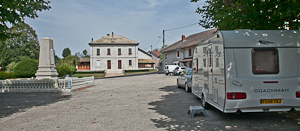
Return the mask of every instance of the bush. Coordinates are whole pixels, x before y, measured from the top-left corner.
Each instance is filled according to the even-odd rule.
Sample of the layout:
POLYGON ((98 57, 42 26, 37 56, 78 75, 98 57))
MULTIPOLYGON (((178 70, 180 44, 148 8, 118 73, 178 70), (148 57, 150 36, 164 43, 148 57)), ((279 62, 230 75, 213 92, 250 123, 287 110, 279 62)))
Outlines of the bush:
POLYGON ((14 69, 17 64, 14 60, 13 62, 12 62, 8 65, 6 67, 5 73, 13 73, 14 69))
POLYGON ((0 72, 0 79, 5 79, 14 78, 16 77, 12 74, 14 73, 8 73, 1 71, 0 72))
POLYGON ((36 72, 38 69, 38 61, 33 59, 24 59, 20 62, 18 62, 14 69, 14 71, 13 71, 15 76, 19 78, 25 78, 34 77, 36 72))
POLYGON ((59 75, 59 77, 63 77, 67 74, 69 74, 71 76, 74 72, 75 74, 75 70, 76 71, 74 66, 71 66, 66 63, 61 64, 63 65, 58 65, 57 64, 56 69, 59 75))

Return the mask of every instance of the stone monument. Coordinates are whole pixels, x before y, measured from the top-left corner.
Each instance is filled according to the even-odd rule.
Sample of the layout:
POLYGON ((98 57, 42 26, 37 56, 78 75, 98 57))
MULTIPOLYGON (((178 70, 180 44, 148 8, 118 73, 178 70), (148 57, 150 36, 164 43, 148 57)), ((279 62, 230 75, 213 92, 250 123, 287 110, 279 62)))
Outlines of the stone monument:
POLYGON ((53 40, 47 37, 42 39, 41 40, 41 41, 39 53, 39 64, 37 72, 35 75, 36 77, 36 79, 51 78, 57 78, 58 74, 56 69, 55 68, 54 50, 53 45, 53 40))

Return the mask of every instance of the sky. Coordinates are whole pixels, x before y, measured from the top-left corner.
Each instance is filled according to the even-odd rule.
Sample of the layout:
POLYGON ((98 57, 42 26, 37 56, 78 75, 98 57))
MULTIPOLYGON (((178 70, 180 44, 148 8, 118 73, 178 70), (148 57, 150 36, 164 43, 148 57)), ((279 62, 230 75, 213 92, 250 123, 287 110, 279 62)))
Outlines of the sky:
POLYGON ((196 24, 201 18, 201 16, 195 12, 198 6, 202 6, 205 2, 201 1, 195 3, 188 0, 52 0, 50 4, 51 8, 52 9, 44 11, 38 13, 39 18, 33 19, 26 18, 25 22, 33 28, 38 36, 39 41, 43 38, 48 37, 53 40, 54 48, 55 52, 58 57, 62 58, 62 52, 64 48, 70 48, 72 56, 73 55, 78 52, 82 53, 86 48, 89 54, 90 50, 88 43, 90 43, 92 38, 95 40, 99 39, 113 32, 116 35, 120 35, 139 43, 139 48, 146 51, 151 50, 150 46, 152 45, 152 49, 161 48, 163 44, 162 41, 162 33, 165 29, 165 44, 170 45, 181 39, 182 35, 188 36, 194 34, 205 31, 206 29, 196 24), (175 30, 170 30, 180 27, 185 27, 175 30))

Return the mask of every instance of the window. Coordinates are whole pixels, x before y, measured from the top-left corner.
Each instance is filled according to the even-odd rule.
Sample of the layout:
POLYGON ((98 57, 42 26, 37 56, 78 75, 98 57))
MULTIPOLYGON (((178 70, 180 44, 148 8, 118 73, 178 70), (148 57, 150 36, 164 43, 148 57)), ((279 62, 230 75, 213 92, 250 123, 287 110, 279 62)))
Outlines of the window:
POLYGON ((218 53, 218 46, 215 46, 215 52, 218 53))
POLYGON ((203 47, 203 53, 207 53, 207 47, 203 47))
POLYGON ((97 49, 97 56, 100 56, 100 49, 97 49))
POLYGON ((177 53, 177 57, 180 57, 180 54, 179 56, 180 52, 178 50, 177 53))
POLYGON ((219 67, 219 60, 220 59, 216 58, 216 67, 219 67))
POLYGON ((189 56, 192 56, 192 49, 189 49, 189 56))
POLYGON ((212 61, 211 53, 211 49, 209 49, 208 52, 208 66, 211 67, 212 66, 212 62, 211 59, 212 61))
POLYGON ((100 67, 100 60, 97 60, 96 65, 98 67, 100 67))
POLYGON ((107 55, 110 55, 110 48, 108 48, 107 51, 107 55))
POLYGON ((252 70, 253 74, 278 74, 279 72, 279 65, 278 54, 278 50, 275 48, 255 49, 255 48, 251 50, 252 58, 252 70))
POLYGON ((165 54, 165 59, 167 59, 167 54, 165 54))
POLYGON ((130 47, 128 53, 129 51, 129 55, 132 55, 132 49, 130 47))
POLYGON ((121 55, 121 48, 118 48, 118 55, 121 55))
POLYGON ((132 66, 132 60, 129 60, 129 66, 132 66))
POLYGON ((206 59, 203 59, 203 66, 206 67, 206 59))

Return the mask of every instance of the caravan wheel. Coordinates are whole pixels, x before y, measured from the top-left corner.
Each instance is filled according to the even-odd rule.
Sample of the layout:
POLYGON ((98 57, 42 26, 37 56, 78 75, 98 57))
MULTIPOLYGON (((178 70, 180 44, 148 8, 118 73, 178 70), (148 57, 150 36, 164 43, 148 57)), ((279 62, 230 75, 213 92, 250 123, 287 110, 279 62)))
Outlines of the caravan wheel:
POLYGON ((204 95, 202 93, 201 103, 202 107, 206 109, 207 109, 209 105, 208 104, 205 100, 204 95))

